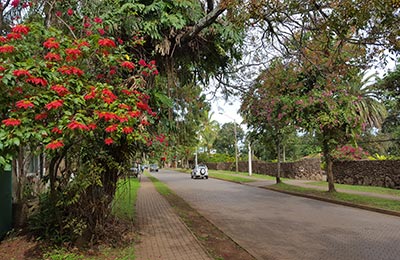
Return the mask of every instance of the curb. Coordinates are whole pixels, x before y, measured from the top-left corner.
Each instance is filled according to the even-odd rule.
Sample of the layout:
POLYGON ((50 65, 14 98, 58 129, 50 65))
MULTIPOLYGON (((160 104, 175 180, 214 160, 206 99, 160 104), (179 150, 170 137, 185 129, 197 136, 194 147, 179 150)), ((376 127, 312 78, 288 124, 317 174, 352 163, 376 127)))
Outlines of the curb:
POLYGON ((296 196, 301 197, 318 200, 335 204, 351 207, 370 211, 389 215, 400 217, 400 212, 383 209, 374 207, 357 204, 341 201, 331 199, 317 196, 313 195, 305 194, 289 191, 280 190, 275 188, 269 187, 258 187, 260 188, 269 190, 282 193, 296 196))

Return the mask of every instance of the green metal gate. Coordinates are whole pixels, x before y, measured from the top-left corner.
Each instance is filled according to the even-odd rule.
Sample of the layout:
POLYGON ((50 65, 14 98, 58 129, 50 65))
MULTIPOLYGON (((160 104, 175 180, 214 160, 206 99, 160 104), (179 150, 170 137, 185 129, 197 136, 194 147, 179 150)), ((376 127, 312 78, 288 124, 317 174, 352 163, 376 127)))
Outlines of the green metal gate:
POLYGON ((12 177, 11 170, 6 170, 0 169, 0 239, 11 229, 12 223, 12 177))

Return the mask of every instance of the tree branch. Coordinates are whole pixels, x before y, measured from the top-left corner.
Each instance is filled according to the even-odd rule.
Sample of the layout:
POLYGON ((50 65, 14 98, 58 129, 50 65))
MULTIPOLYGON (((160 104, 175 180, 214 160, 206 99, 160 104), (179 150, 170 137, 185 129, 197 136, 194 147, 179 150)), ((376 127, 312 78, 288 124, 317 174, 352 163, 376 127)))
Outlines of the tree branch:
POLYGON ((180 38, 180 43, 187 42, 191 40, 199 34, 202 30, 210 25, 215 22, 215 21, 226 9, 226 7, 220 4, 219 5, 204 17, 197 22, 197 24, 196 24, 183 34, 180 38))

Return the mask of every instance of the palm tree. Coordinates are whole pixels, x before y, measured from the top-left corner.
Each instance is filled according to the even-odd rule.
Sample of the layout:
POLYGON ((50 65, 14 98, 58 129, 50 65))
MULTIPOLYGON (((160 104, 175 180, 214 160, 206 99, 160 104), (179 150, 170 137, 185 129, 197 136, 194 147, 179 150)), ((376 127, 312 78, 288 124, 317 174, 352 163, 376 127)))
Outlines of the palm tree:
POLYGON ((209 154, 212 149, 213 145, 214 142, 217 137, 218 133, 220 127, 218 122, 212 119, 213 113, 214 112, 206 111, 205 114, 204 119, 202 123, 202 127, 200 131, 201 141, 201 145, 205 147, 207 153, 209 154))
POLYGON ((354 83, 350 85, 350 90, 352 95, 358 96, 360 98, 360 102, 356 103, 357 109, 362 121, 365 122, 366 126, 371 128, 374 127, 380 129, 384 121, 387 116, 387 112, 386 108, 382 102, 380 102, 380 97, 376 89, 375 84, 368 84, 372 79, 376 77, 376 74, 373 74, 365 78, 364 79, 365 74, 361 74, 359 77, 359 80, 354 81, 354 83))

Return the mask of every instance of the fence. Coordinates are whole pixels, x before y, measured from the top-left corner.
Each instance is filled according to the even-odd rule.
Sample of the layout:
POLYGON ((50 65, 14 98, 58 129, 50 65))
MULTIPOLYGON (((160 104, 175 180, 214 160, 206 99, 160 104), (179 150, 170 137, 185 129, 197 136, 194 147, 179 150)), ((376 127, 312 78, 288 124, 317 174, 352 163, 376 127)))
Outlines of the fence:
MULTIPOLYGON (((317 180, 323 180, 323 175, 320 167, 321 163, 320 158, 311 158, 293 162, 287 162, 281 163, 281 177, 289 178, 294 179, 317 180)), ((260 161, 252 161, 252 171, 255 173, 273 176, 276 176, 277 170, 277 163, 264 162, 260 161)), ((235 162, 222 163, 207 163, 208 169, 220 170, 235 171, 235 162)), ((238 162, 238 170, 241 172, 248 172, 248 162, 238 162)))
POLYGON ((362 160, 360 161, 338 161, 334 162, 333 166, 333 170, 335 182, 343 184, 360 185, 366 185, 384 187, 396 189, 400 189, 400 160, 388 160, 376 161, 362 160))

